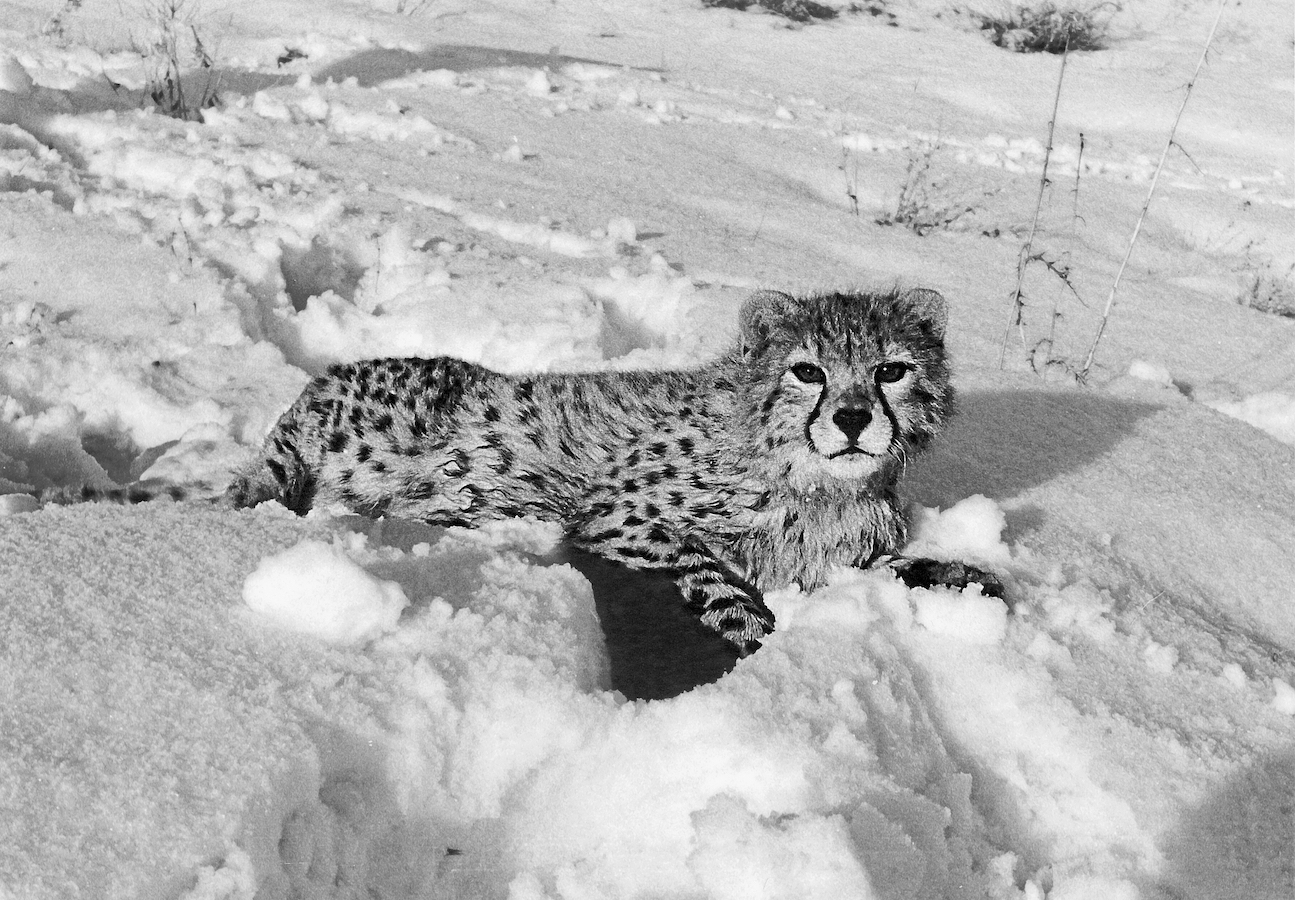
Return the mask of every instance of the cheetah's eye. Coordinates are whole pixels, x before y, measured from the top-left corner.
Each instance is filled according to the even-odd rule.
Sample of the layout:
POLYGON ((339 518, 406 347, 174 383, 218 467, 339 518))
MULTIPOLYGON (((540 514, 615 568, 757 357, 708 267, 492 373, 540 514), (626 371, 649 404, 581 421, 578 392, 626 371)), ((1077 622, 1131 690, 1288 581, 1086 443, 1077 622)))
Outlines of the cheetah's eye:
POLYGON ((897 382, 905 376, 911 367, 907 364, 902 362, 888 362, 877 367, 875 374, 877 381, 884 383, 892 383, 897 382))
POLYGON ((810 363, 801 362, 790 367, 790 372, 800 381, 806 383, 823 383, 827 380, 824 371, 820 368, 810 363))

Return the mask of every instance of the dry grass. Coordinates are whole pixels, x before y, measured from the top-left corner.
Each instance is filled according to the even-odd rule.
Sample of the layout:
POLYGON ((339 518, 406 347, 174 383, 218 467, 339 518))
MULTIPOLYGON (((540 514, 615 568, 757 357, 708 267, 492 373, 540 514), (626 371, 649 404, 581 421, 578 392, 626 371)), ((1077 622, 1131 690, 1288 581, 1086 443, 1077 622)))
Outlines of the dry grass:
POLYGON ((817 20, 834 19, 840 14, 836 8, 810 0, 702 0, 703 6, 711 8, 725 8, 745 11, 750 8, 755 7, 796 22, 802 23, 817 20))
POLYGON ((1250 273, 1246 277, 1243 288, 1237 298, 1239 304, 1262 312, 1287 318, 1295 318, 1295 267, 1283 273, 1270 266, 1250 273))
POLYGON ((945 194, 943 182, 932 176, 932 162, 940 147, 939 142, 925 142, 910 152, 904 180, 893 212, 887 212, 875 220, 878 225, 900 225, 913 231, 920 236, 925 236, 934 231, 947 228, 976 209, 973 205, 952 200, 945 194))
POLYGON ((192 121, 202 121, 202 110, 214 107, 218 101, 218 80, 214 59, 202 39, 195 23, 193 11, 187 7, 188 0, 155 0, 148 8, 150 35, 137 49, 150 68, 145 90, 157 109, 170 117, 192 121))
POLYGON ((1099 50, 1107 47, 1109 17, 1114 7, 1105 3, 1087 7, 1066 7, 1045 0, 1035 5, 1020 4, 1006 7, 995 13, 971 12, 971 16, 995 45, 1016 52, 1042 52, 1060 54, 1070 51, 1099 50))

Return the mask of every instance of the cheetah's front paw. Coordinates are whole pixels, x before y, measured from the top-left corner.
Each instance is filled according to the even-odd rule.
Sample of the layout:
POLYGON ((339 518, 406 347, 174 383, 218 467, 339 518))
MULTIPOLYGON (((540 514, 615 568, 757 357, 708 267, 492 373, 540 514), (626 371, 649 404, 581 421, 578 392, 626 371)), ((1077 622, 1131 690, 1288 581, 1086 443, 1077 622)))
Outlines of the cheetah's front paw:
POLYGON ((774 629, 773 617, 754 589, 737 579, 716 579, 711 572, 709 576, 686 575, 678 580, 688 608, 698 615, 702 623, 719 634, 735 647, 741 657, 749 656, 760 647, 760 640, 774 629))
POLYGON ((972 584, 979 584, 984 595, 1007 601, 1003 583, 992 573, 974 566, 954 561, 943 561, 926 558, 911 558, 899 557, 889 564, 907 586, 928 588, 943 585, 961 590, 972 584))

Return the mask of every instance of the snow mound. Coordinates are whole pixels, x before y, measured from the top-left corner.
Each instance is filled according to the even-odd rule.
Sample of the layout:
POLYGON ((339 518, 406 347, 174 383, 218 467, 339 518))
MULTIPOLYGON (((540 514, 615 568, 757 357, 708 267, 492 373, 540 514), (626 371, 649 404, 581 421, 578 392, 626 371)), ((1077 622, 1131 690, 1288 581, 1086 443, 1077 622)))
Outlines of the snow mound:
POLYGON ((393 629, 408 601, 398 584, 373 577, 336 546, 316 541, 304 541, 289 549, 264 559, 243 584, 243 598, 251 609, 275 624, 335 643, 350 644, 365 642, 393 629))
POLYGON ((910 540, 904 551, 909 556, 978 563, 988 567, 1003 566, 1011 562, 1010 550, 1001 538, 1007 519, 1000 505, 983 495, 972 495, 943 511, 937 508, 917 507, 912 518, 910 540))
POLYGON ((1206 404, 1218 411, 1247 423, 1267 433, 1278 440, 1295 446, 1295 395, 1274 391, 1255 394, 1236 401, 1214 401, 1206 404))

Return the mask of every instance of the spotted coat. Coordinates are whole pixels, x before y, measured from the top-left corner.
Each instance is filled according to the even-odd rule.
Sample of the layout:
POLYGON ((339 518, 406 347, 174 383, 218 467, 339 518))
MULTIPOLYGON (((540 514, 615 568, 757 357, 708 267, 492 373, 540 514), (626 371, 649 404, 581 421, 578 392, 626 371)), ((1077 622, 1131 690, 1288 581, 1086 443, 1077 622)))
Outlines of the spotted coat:
POLYGON ((335 366, 313 381, 268 434, 261 457, 232 484, 226 496, 238 507, 273 499, 302 514, 318 503, 338 503, 363 515, 405 517, 443 525, 472 525, 505 517, 529 516, 561 523, 575 545, 632 567, 665 570, 674 575, 688 609, 747 654, 775 624, 760 592, 795 582, 813 589, 834 566, 864 566, 896 551, 904 540, 906 522, 893 488, 907 454, 924 446, 952 412, 952 394, 944 349, 945 303, 932 290, 880 293, 840 293, 797 298, 767 290, 753 295, 742 307, 737 345, 717 360, 690 370, 508 375, 453 358, 370 360, 335 366))

